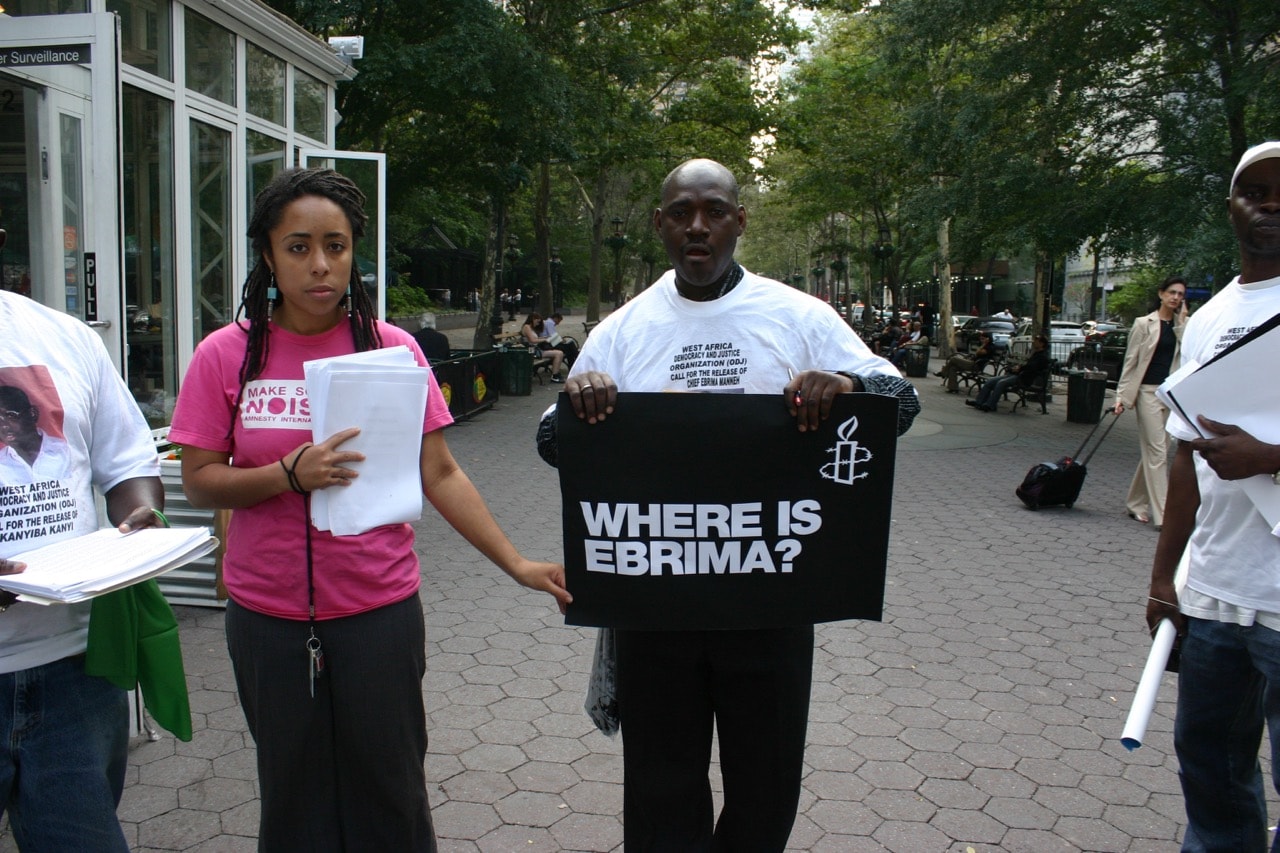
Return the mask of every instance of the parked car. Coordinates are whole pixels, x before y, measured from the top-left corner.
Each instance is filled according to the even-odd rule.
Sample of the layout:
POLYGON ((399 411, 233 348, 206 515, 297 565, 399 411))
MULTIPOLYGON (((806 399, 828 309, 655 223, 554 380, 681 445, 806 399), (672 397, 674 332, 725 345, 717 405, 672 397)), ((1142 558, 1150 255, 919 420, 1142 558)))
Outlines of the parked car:
POLYGON ((1096 333, 1103 333, 1121 328, 1119 324, 1111 322, 1098 321, 1088 320, 1080 325, 1087 339, 1092 335, 1096 333))
POLYGON ((1129 329, 1114 329, 1109 331, 1099 332, 1090 335, 1085 344, 1072 350, 1067 363, 1069 369, 1081 369, 1100 370, 1106 372, 1108 387, 1116 387, 1121 372, 1129 338, 1129 329))
MULTIPOLYGON (((1049 350, 1050 358, 1062 364, 1067 364, 1071 351, 1085 342, 1085 336, 1080 323, 1065 321, 1051 321, 1048 335, 1050 344, 1049 350)), ((1009 356, 1016 361, 1022 361, 1029 357, 1032 350, 1031 346, 1034 324, 1028 319, 1018 326, 1009 343, 1009 356)))
POLYGON ((993 345, 998 349, 1004 349, 1008 347, 1015 328, 1013 321, 995 317, 971 317, 954 332, 954 343, 957 353, 967 353, 976 348, 979 331, 986 331, 991 334, 993 345))

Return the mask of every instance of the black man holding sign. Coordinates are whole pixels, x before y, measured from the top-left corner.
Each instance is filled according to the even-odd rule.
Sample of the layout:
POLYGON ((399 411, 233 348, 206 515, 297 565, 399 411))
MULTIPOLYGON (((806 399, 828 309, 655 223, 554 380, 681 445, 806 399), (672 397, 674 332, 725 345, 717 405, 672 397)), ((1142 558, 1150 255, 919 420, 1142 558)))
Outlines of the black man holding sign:
POLYGON ((790 834, 799 797, 812 671, 813 622, 855 615, 878 618, 884 571, 883 545, 864 557, 861 541, 886 542, 894 435, 907 430, 919 408, 914 390, 888 362, 874 355, 830 307, 788 286, 748 273, 732 257, 747 222, 734 175, 714 160, 690 160, 665 179, 653 222, 674 269, 594 329, 567 381, 561 418, 550 412, 539 427, 539 451, 554 465, 560 449, 565 500, 566 564, 579 563, 571 621, 615 628, 618 709, 624 740, 624 844, 628 850, 783 850, 790 834), (816 581, 825 535, 844 542, 840 568, 869 579, 849 592, 856 609, 836 615, 808 612, 791 600, 796 586, 816 581), (708 776, 713 727, 718 732, 725 793, 723 813, 715 820, 708 776), (865 510, 878 505, 863 532, 849 524, 847 502, 865 510), (611 589, 622 605, 600 605, 611 589), (701 392, 687 395, 630 392, 701 392))

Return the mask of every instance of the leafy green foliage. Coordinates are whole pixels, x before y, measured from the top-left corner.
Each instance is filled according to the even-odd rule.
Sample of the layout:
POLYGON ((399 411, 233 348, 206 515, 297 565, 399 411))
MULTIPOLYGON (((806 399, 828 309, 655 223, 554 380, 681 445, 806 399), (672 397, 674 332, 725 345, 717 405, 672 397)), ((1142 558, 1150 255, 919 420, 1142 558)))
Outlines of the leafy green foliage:
POLYGON ((434 304, 428 295, 420 288, 400 282, 387 288, 386 297, 386 310, 387 316, 413 316, 433 310, 434 304))

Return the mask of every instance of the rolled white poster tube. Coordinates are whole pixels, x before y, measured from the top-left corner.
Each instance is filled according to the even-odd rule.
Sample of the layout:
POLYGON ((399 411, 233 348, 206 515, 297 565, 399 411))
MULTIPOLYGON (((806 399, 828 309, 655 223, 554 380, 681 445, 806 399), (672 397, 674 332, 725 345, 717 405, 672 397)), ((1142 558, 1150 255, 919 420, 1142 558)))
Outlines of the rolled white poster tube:
POLYGON ((1176 630, 1170 619, 1163 619, 1158 626, 1149 655, 1135 693, 1131 707, 1121 737, 1122 744, 1130 751, 1141 746, 1156 700, 1159 687, 1176 635, 1176 630))

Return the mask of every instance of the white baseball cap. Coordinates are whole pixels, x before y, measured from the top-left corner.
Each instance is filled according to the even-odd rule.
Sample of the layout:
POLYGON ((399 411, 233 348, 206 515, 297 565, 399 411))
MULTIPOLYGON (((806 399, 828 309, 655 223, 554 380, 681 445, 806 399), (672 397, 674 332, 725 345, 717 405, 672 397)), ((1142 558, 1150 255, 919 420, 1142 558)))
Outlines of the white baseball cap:
POLYGON ((1244 170, 1255 163, 1265 159, 1280 157, 1280 141, 1267 141, 1254 146, 1244 152, 1232 176, 1230 187, 1234 188, 1236 181, 1244 170))

